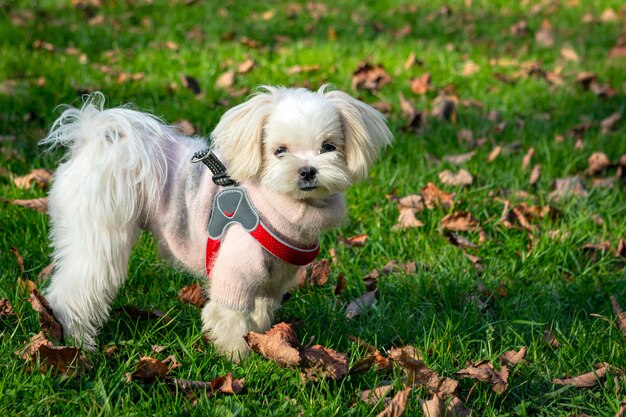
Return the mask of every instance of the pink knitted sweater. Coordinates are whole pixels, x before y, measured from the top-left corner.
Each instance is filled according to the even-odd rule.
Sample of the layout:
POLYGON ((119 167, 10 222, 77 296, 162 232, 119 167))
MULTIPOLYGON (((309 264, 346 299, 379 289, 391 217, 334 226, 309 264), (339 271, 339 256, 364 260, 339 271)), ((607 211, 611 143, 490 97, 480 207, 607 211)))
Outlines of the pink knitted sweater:
MULTIPOLYGON (((205 275, 205 257, 208 234, 207 228, 214 196, 221 187, 213 184, 211 171, 202 164, 191 164, 190 161, 194 153, 206 147, 204 140, 179 137, 177 141, 163 144, 168 160, 167 179, 155 216, 151 216, 146 226, 157 237, 162 254, 176 260, 194 274, 205 275)), ((267 297, 278 301, 291 284, 298 267, 286 263, 270 254, 247 232, 236 224, 229 227, 215 258, 209 278, 211 299, 228 308, 244 311, 252 311, 255 297, 267 297)), ((297 246, 305 246, 315 243, 323 231, 339 225, 346 217, 345 197, 339 193, 331 195, 322 201, 309 202, 290 198, 263 188, 256 181, 239 184, 245 189, 265 224, 285 241, 297 246)))

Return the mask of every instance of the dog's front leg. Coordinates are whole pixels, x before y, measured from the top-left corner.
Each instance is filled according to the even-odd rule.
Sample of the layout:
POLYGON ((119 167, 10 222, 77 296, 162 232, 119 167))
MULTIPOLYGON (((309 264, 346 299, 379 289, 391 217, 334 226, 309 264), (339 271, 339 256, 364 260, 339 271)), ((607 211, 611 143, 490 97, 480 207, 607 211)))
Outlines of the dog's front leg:
POLYGON ((249 348, 243 336, 250 332, 256 330, 256 325, 252 317, 251 311, 242 311, 225 306, 216 301, 210 300, 204 307, 202 312, 203 332, 205 336, 215 347, 219 353, 237 362, 249 354, 249 348))

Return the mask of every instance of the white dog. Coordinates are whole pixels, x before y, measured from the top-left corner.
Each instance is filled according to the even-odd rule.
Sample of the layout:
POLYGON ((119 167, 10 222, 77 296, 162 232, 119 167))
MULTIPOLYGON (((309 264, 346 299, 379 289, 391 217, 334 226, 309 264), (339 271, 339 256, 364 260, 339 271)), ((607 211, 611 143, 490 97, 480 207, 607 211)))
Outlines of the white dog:
POLYGON ((177 261, 194 274, 208 276, 210 299, 202 310, 203 330, 219 352, 237 360, 249 351, 243 336, 251 331, 263 332, 271 326, 275 309, 292 282, 298 266, 311 262, 319 251, 319 233, 341 223, 345 216, 344 190, 356 181, 364 178, 382 148, 393 140, 382 113, 340 91, 327 91, 326 85, 316 92, 300 89, 265 87, 245 102, 226 112, 211 135, 213 149, 227 168, 227 173, 214 175, 202 164, 191 164, 193 156, 219 170, 220 163, 206 151, 204 139, 181 136, 154 116, 125 108, 103 109, 104 98, 99 92, 89 97, 81 109, 67 108, 41 144, 69 147, 68 159, 57 169, 49 196, 54 270, 46 296, 66 335, 92 350, 96 345, 95 336, 109 314, 111 302, 127 277, 129 256, 141 228, 155 234, 162 254, 177 261))

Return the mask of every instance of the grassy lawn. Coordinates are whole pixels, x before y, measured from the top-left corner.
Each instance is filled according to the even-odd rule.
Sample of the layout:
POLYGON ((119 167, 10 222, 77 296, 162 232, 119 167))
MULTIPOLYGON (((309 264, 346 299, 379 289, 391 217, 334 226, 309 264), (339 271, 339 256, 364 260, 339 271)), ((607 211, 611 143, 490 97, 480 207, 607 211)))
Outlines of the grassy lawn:
MULTIPOLYGON (((199 309, 177 301, 178 290, 197 279, 160 260, 153 238, 144 234, 133 252, 128 279, 112 308, 132 305, 164 311, 174 320, 134 320, 125 313, 114 313, 99 335, 100 350, 87 355, 94 366, 80 377, 31 371, 15 353, 39 330, 38 318, 17 278, 36 280, 38 273, 49 263, 48 216, 6 201, 46 196, 43 188, 18 189, 12 179, 36 168, 55 169, 61 154, 43 153, 36 143, 59 114, 57 104, 79 105, 83 93, 101 90, 112 105, 131 103, 172 123, 186 118, 201 135, 208 135, 221 115, 263 83, 316 88, 328 81, 369 103, 388 102, 390 126, 397 140, 372 170, 370 178, 348 191, 349 222, 323 237, 321 258, 337 252, 328 285, 296 289, 277 314, 280 321, 301 319, 297 332, 303 344, 310 339, 349 355, 350 364, 358 361, 366 350, 347 336, 352 335, 375 345, 380 351, 411 344, 420 350, 428 367, 449 378, 472 361, 497 360, 504 351, 528 347, 527 358, 510 372, 508 389, 499 395, 486 383, 460 378, 459 397, 476 415, 493 416, 614 416, 626 394, 625 376, 610 374, 591 390, 552 384, 552 379, 589 372, 600 362, 626 368, 626 339, 615 323, 609 296, 626 306, 625 257, 614 254, 620 240, 626 237, 626 185, 618 179, 610 188, 597 187, 586 173, 590 154, 603 151, 614 164, 626 153, 626 57, 608 57, 613 47, 626 41, 626 10, 620 0, 572 1, 349 1, 306 3, 160 0, 107 1, 0 1, 0 298, 8 298, 18 316, 0 317, 0 415, 100 415, 375 416, 385 408, 382 400, 375 407, 359 400, 359 393, 388 381, 400 391, 406 381, 403 369, 350 375, 340 381, 304 382, 298 369, 284 369, 257 354, 236 365, 220 357, 202 340, 199 309), (424 227, 393 230, 399 210, 387 196, 417 194, 430 182, 457 196, 453 211, 470 211, 480 224, 487 240, 466 252, 481 258, 482 272, 440 232, 441 219, 449 213, 440 207, 417 214, 424 227), (179 378, 206 381, 229 372, 245 381, 245 392, 235 395, 199 396, 196 403, 163 382, 124 381, 143 355, 162 359, 173 354, 182 365, 170 373, 179 378), (377 303, 357 317, 347 319, 344 306, 365 291, 362 277, 391 260, 417 263, 416 273, 398 273, 380 277, 377 303), (514 202, 517 191, 527 191, 529 205, 551 205, 559 216, 535 221, 533 231, 506 227, 500 218, 506 198, 514 202), (352 90, 352 74, 361 61, 382 65, 392 80, 377 91, 352 90), (589 195, 549 201, 555 180, 580 175, 589 195), (459 100, 453 121, 433 117, 437 98, 444 90, 459 100), (415 133, 401 108, 400 93, 428 117, 428 124, 415 133), (442 184, 439 172, 466 168, 475 178, 468 187, 442 184), (593 72, 606 95, 582 87, 575 79, 583 71, 593 72), (412 92, 410 79, 431 73, 431 86, 424 95, 412 92), (364 247, 345 247, 339 238, 367 233, 364 247), (618 111, 624 118, 605 134, 599 122, 618 111), (457 168, 444 157, 472 151, 476 154, 457 168), (216 84, 222 73, 236 71, 234 84, 225 88, 216 84), (340 272, 347 277, 347 290, 335 297, 334 285, 340 272), (607 241, 612 248, 592 254, 582 246, 607 241), (544 343, 543 332, 551 327, 560 347, 544 343), (538 183, 529 185, 530 170, 541 163, 538 183), (198 82, 200 95, 183 85, 185 76, 198 82), (535 149, 529 168, 522 168, 522 159, 531 147, 535 149), (23 273, 10 248, 17 248, 25 261, 23 273), (236 72, 248 58, 255 62, 252 70, 236 72), (487 159, 496 145, 503 150, 491 163, 487 159), (570 129, 590 122, 578 135, 570 129), (411 52, 415 57, 414 65, 405 65, 411 52), (112 345, 119 347, 114 354, 104 353, 112 345), (156 354, 151 345, 166 347, 156 354), (468 72, 468 60, 478 66, 468 72), (539 65, 529 72, 530 60, 539 65)), ((419 399, 430 398, 427 388, 414 387, 405 415, 422 415, 419 399)), ((460 233, 478 243, 479 232, 460 233)), ((614 176, 614 167, 599 176, 614 176)))

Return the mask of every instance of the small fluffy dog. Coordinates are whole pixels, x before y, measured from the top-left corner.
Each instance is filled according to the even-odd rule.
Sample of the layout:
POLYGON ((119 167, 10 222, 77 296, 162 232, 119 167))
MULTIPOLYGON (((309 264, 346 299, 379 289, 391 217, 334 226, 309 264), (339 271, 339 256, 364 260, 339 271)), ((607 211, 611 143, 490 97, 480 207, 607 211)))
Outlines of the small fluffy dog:
POLYGON ((211 135, 212 149, 223 162, 231 179, 238 181, 237 186, 218 186, 205 165, 189 163, 194 155, 206 147, 205 139, 182 136, 154 116, 123 107, 103 110, 104 98, 99 92, 87 98, 81 109, 67 108, 41 144, 69 147, 65 162, 57 169, 49 196, 54 271, 45 295, 65 334, 92 350, 96 345, 95 336, 109 314, 111 302, 126 279, 131 250, 141 228, 156 235, 161 253, 177 262, 196 275, 208 276, 210 299, 202 311, 203 331, 220 353, 237 360, 249 351, 243 336, 251 331, 263 332, 271 326, 274 312, 293 280, 299 265, 309 263, 319 252, 318 240, 321 232, 340 224, 345 216, 344 190, 365 176, 382 149, 393 140, 382 113, 341 91, 329 91, 326 85, 316 92, 300 88, 262 87, 256 95, 225 113, 211 135))

